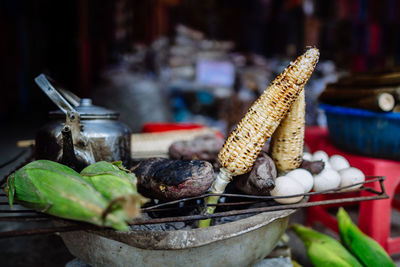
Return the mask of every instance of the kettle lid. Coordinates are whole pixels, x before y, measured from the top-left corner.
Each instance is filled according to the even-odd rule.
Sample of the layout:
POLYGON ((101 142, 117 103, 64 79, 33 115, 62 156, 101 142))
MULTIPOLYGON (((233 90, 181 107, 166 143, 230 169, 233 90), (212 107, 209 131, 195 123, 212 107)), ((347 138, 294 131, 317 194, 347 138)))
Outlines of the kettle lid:
MULTIPOLYGON (((92 104, 92 99, 88 98, 81 98, 80 101, 79 105, 75 107, 75 109, 79 114, 81 119, 118 119, 120 114, 117 112, 98 106, 92 104)), ((49 116, 52 118, 65 118, 65 113, 60 110, 55 110, 57 111, 53 111, 49 112, 49 116)))

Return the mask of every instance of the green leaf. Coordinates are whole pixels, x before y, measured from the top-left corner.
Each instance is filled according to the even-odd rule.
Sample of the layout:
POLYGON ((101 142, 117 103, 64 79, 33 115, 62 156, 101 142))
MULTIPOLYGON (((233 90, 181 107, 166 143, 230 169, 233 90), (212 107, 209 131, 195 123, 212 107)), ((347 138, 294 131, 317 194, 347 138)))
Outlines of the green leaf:
POLYGON ((52 205, 53 203, 41 193, 33 183, 27 173, 25 168, 22 168, 15 173, 14 179, 14 183, 15 197, 19 204, 23 204, 26 206, 42 212, 46 212, 52 205))
POLYGON ((7 179, 7 184, 4 190, 7 196, 8 196, 10 208, 11 207, 12 209, 13 203, 15 192, 15 183, 14 185, 15 179, 15 175, 13 172, 7 179))

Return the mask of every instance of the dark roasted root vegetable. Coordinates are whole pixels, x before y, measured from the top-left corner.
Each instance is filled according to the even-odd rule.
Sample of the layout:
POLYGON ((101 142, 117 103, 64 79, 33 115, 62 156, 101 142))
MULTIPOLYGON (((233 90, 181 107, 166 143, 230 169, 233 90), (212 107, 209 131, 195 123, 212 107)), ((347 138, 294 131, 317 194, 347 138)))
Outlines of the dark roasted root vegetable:
POLYGON ((178 160, 172 160, 161 158, 153 158, 142 161, 131 170, 136 174, 138 181, 138 191, 146 197, 162 200, 173 200, 200 195, 206 192, 209 188, 214 179, 214 172, 212 166, 209 162, 197 160, 188 161, 178 160))
POLYGON ((219 152, 222 147, 224 140, 214 134, 207 135, 201 136, 195 138, 191 140, 179 141, 173 143, 169 148, 169 155, 171 159, 190 160, 197 159, 201 160, 205 160, 213 164, 214 168, 219 168, 220 166, 217 157, 219 152))
POLYGON ((116 207, 106 212, 109 202, 90 184, 83 179, 81 175, 65 165, 46 160, 39 160, 30 163, 15 172, 8 177, 7 184, 5 191, 9 199, 10 207, 16 201, 23 206, 34 209, 34 210, 63 218, 81 221, 91 223, 100 226, 108 226, 118 230, 129 230, 129 226, 125 222, 126 216, 124 212, 116 207))
POLYGON ((122 206, 129 219, 140 216, 140 208, 147 200, 138 193, 136 184, 137 182, 136 176, 128 170, 124 169, 121 162, 117 162, 111 163, 103 161, 100 161, 84 168, 81 172, 82 177, 87 181, 108 200, 122 206))
POLYGON ((306 169, 308 171, 312 174, 315 175, 321 173, 325 166, 325 164, 322 160, 314 161, 303 160, 300 166, 300 168, 306 169))
POLYGON ((264 152, 262 151, 259 156, 256 160, 252 170, 248 173, 243 175, 237 176, 234 181, 237 189, 247 194, 254 195, 266 195, 269 191, 273 189, 275 185, 274 181, 277 175, 277 172, 274 161, 264 152))

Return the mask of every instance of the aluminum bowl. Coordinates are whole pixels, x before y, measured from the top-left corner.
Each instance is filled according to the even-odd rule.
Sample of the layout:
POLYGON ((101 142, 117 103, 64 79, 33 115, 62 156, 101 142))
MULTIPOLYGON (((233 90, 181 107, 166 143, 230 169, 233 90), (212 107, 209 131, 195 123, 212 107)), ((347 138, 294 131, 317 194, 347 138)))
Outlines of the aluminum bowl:
POLYGON ((281 211, 266 212, 232 222, 200 229, 168 231, 149 231, 133 230, 129 232, 119 232, 111 230, 94 231, 90 230, 61 233, 61 236, 70 252, 76 257, 93 266, 209 266, 251 266, 264 258, 273 250, 280 238, 287 228, 289 217, 296 210, 279 210, 281 211))

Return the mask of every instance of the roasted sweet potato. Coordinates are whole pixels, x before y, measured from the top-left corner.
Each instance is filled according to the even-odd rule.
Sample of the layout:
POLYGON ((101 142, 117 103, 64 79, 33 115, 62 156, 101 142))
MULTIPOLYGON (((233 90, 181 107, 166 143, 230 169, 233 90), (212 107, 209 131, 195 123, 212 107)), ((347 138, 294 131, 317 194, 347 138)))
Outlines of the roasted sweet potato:
POLYGON ((145 196, 150 198, 162 200, 173 200, 200 195, 204 193, 208 190, 214 179, 214 173, 212 165, 208 162, 199 160, 186 161, 182 160, 172 160, 161 158, 152 158, 140 162, 139 164, 132 168, 138 180, 138 191, 145 196))
POLYGON ((249 173, 242 175, 237 176, 234 180, 236 188, 241 191, 247 194, 254 195, 266 195, 269 191, 273 189, 275 185, 274 181, 277 175, 276 167, 272 159, 263 151, 262 151, 259 156, 256 160, 254 165, 252 169, 249 173))
POLYGON ((191 140, 179 141, 173 143, 169 148, 169 155, 171 159, 192 160, 194 159, 205 160, 213 164, 214 168, 219 168, 220 165, 217 159, 218 152, 222 147, 224 141, 221 137, 211 134, 197 137, 191 140))

